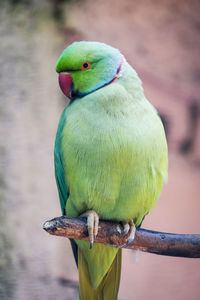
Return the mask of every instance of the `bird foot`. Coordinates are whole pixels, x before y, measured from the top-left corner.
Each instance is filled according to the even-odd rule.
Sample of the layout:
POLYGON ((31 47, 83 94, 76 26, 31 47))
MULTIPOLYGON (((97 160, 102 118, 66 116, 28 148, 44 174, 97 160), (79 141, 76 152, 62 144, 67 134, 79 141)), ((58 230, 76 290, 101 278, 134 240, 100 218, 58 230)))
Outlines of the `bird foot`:
POLYGON ((99 218, 98 214, 93 210, 89 210, 79 216, 82 217, 87 217, 87 224, 89 239, 90 245, 90 249, 92 248, 94 241, 96 238, 98 232, 99 218))
POLYGON ((124 236, 127 235, 128 231, 129 233, 128 241, 126 245, 126 246, 130 245, 133 241, 135 237, 135 234, 136 228, 134 223, 133 220, 128 221, 130 222, 122 222, 123 224, 124 230, 124 234, 123 234, 124 236))

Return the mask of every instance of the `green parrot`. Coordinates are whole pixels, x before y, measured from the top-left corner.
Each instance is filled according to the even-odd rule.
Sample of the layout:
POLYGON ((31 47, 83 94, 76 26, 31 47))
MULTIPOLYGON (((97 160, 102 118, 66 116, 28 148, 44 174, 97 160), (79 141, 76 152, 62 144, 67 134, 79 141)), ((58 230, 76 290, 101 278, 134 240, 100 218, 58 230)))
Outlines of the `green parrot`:
POLYGON ((72 247, 79 271, 79 292, 81 300, 112 300, 117 299, 120 280, 122 250, 117 248, 102 244, 94 243, 98 230, 99 219, 121 221, 124 225, 124 234, 129 233, 129 244, 134 240, 135 227, 140 226, 146 214, 152 210, 161 192, 164 182, 167 178, 168 159, 166 138, 162 123, 157 112, 144 96, 142 84, 136 72, 128 63, 120 51, 103 43, 82 41, 75 42, 65 49, 57 62, 56 69, 59 75, 59 82, 61 90, 71 100, 61 115, 55 143, 55 173, 62 213, 69 217, 86 216, 87 220, 89 241, 71 240, 72 247))

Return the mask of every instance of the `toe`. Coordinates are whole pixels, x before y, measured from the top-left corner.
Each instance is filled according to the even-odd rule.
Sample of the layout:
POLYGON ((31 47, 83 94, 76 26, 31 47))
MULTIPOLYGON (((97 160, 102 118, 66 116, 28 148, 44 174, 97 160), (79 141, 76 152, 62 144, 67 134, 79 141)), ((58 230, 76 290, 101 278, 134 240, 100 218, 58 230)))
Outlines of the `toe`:
POLYGON ((99 218, 98 214, 93 210, 88 210, 90 211, 87 211, 80 216, 85 217, 87 217, 87 223, 88 233, 90 245, 90 249, 92 248, 93 244, 98 232, 99 218))
POLYGON ((95 213, 94 218, 94 238, 95 240, 98 233, 99 220, 99 216, 95 213))
POLYGON ((132 219, 129 223, 130 225, 130 234, 128 240, 127 246, 130 245, 133 241, 135 237, 135 234, 136 228, 134 223, 132 219))
POLYGON ((123 232, 123 236, 126 236, 130 229, 130 226, 128 222, 123 222, 123 230, 124 228, 123 232))
POLYGON ((94 214, 90 213, 88 216, 87 221, 88 232, 90 245, 90 248, 92 248, 94 241, 94 214))

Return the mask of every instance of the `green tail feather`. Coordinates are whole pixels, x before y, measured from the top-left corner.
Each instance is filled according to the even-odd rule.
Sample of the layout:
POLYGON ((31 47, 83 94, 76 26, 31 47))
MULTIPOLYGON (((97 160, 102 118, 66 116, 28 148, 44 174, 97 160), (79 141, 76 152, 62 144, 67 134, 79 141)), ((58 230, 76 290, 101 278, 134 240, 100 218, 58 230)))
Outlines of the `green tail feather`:
POLYGON ((87 262, 84 257, 79 247, 78 249, 78 258, 79 280, 79 286, 80 300, 116 300, 117 298, 119 287, 121 271, 122 250, 120 249, 119 249, 111 266, 109 270, 98 287, 95 290, 92 286, 90 282, 90 277, 88 269, 87 262))

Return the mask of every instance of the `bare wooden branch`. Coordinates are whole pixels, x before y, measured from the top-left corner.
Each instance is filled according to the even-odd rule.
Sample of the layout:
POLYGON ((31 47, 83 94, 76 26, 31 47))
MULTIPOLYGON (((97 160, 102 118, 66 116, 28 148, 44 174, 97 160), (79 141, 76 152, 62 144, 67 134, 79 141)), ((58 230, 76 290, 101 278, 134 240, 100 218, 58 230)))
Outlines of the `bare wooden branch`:
MULTIPOLYGON (((175 234, 153 231, 148 230, 140 228, 136 229, 135 239, 131 244, 127 246, 128 234, 125 236, 123 236, 123 227, 120 223, 108 221, 103 221, 101 220, 99 224, 99 229, 97 237, 95 242, 99 243, 103 243, 109 245, 120 248, 137 249, 143 251, 161 255, 196 258, 200 258, 200 234, 175 234)), ((88 240, 88 236, 86 222, 86 218, 70 218, 63 216, 45 222, 43 226, 44 230, 53 235, 61 236, 73 239, 88 240)))

